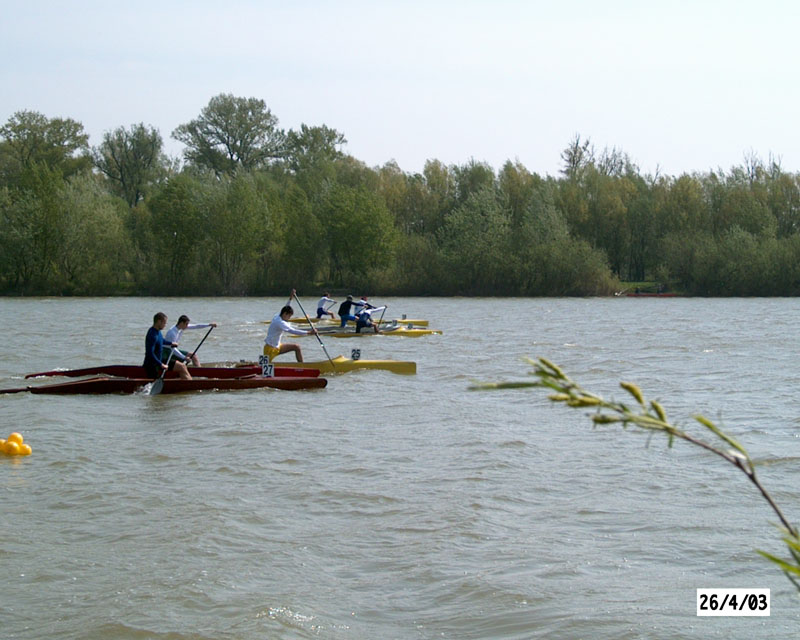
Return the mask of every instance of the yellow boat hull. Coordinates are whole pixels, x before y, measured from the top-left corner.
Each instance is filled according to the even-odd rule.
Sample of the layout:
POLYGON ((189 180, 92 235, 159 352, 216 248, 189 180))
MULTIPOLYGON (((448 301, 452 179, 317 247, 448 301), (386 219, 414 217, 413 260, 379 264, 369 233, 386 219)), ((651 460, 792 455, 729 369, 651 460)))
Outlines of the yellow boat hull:
POLYGON ((274 360, 272 364, 290 366, 294 368, 318 369, 321 374, 342 373, 363 369, 386 370, 397 374, 408 375, 416 374, 416 363, 410 361, 376 360, 361 359, 355 360, 340 355, 328 360, 323 360, 311 362, 283 362, 274 360))
MULTIPOLYGON (((385 319, 381 321, 381 325, 391 325, 395 324, 404 326, 411 325, 422 327, 429 327, 429 321, 424 319, 385 319)), ((310 318, 311 322, 319 327, 334 327, 340 325, 340 319, 332 320, 328 318, 319 319, 315 318, 310 318)), ((296 324, 307 324, 306 318, 294 316, 291 321, 296 324)), ((348 326, 355 326, 355 321, 348 321, 348 326)), ((378 318, 374 318, 374 322, 378 322, 378 318)))
POLYGON ((440 335, 443 331, 424 328, 400 326, 395 327, 385 327, 380 329, 380 333, 376 334, 373 329, 365 328, 359 333, 345 330, 340 331, 326 332, 320 331, 320 336, 339 338, 345 338, 360 337, 380 335, 387 335, 407 337, 419 337, 429 335, 440 335))

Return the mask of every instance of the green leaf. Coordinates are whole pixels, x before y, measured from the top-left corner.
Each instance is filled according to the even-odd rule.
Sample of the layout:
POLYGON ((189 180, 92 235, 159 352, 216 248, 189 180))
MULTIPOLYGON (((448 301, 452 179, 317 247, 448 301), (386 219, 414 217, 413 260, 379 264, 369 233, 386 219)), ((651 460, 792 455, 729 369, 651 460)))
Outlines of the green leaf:
POLYGON ((781 569, 788 573, 800 576, 800 567, 794 566, 775 556, 766 552, 760 550, 756 550, 759 554, 768 559, 776 564, 781 567, 781 569))

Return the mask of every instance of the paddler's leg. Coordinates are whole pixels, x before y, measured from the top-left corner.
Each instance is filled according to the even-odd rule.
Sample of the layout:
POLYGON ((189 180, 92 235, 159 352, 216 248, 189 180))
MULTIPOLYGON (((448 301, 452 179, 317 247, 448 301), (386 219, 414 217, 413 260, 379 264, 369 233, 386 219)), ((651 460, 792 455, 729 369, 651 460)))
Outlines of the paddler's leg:
POLYGON ((263 350, 263 354, 268 357, 268 362, 272 362, 276 356, 280 353, 279 349, 270 345, 265 343, 263 350))
POLYGON ((182 362, 173 361, 174 363, 174 370, 178 372, 179 377, 182 379, 193 379, 186 365, 182 362))
POLYGON ((294 351, 296 355, 296 360, 299 362, 303 362, 302 352, 301 351, 299 345, 290 343, 283 343, 277 348, 266 343, 263 349, 263 353, 268 357, 270 362, 274 361, 275 358, 281 354, 291 351, 294 351))
MULTIPOLYGON (((192 355, 191 361, 192 365, 195 366, 199 366, 199 360, 196 355, 192 355)), ((180 349, 178 350, 185 356, 183 357, 187 357, 192 354, 187 351, 180 349)))
POLYGON ((292 343, 284 343, 280 345, 279 354, 288 353, 286 352, 294 351, 297 362, 303 362, 303 358, 301 349, 299 345, 292 343))

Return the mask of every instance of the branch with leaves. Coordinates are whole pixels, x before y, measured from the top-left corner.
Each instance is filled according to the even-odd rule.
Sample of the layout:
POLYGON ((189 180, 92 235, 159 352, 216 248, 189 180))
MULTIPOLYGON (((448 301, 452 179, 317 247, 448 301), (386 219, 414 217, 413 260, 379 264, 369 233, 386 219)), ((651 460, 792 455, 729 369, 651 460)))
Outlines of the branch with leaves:
POLYGON ((800 536, 796 527, 791 524, 758 478, 754 462, 746 450, 736 439, 725 433, 709 419, 699 414, 692 417, 714 437, 707 440, 689 433, 670 422, 662 405, 656 401, 647 402, 639 386, 629 382, 621 382, 620 386, 633 398, 633 404, 608 400, 588 391, 565 374, 561 368, 544 358, 528 361, 533 367, 532 374, 539 380, 532 382, 487 383, 471 386, 471 390, 515 389, 530 387, 548 388, 553 392, 548 396, 551 401, 564 404, 570 407, 592 409, 591 420, 597 426, 620 423, 624 428, 634 426, 646 431, 666 434, 670 448, 676 438, 700 447, 718 456, 744 473, 768 503, 779 520, 784 542, 787 546, 792 559, 788 562, 764 551, 757 552, 777 564, 800 592, 800 536))

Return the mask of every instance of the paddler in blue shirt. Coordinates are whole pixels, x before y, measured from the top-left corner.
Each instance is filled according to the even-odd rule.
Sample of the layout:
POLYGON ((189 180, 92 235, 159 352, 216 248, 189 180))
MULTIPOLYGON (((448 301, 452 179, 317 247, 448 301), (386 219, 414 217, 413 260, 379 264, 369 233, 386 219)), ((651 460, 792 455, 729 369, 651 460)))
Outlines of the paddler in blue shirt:
POLYGON ((177 347, 177 343, 165 342, 161 332, 167 324, 167 315, 162 312, 154 314, 153 324, 147 331, 145 345, 145 356, 143 364, 147 377, 155 379, 159 377, 165 369, 170 371, 174 368, 182 379, 191 379, 191 376, 185 364, 170 358, 168 363, 161 362, 161 354, 164 347, 177 347))

